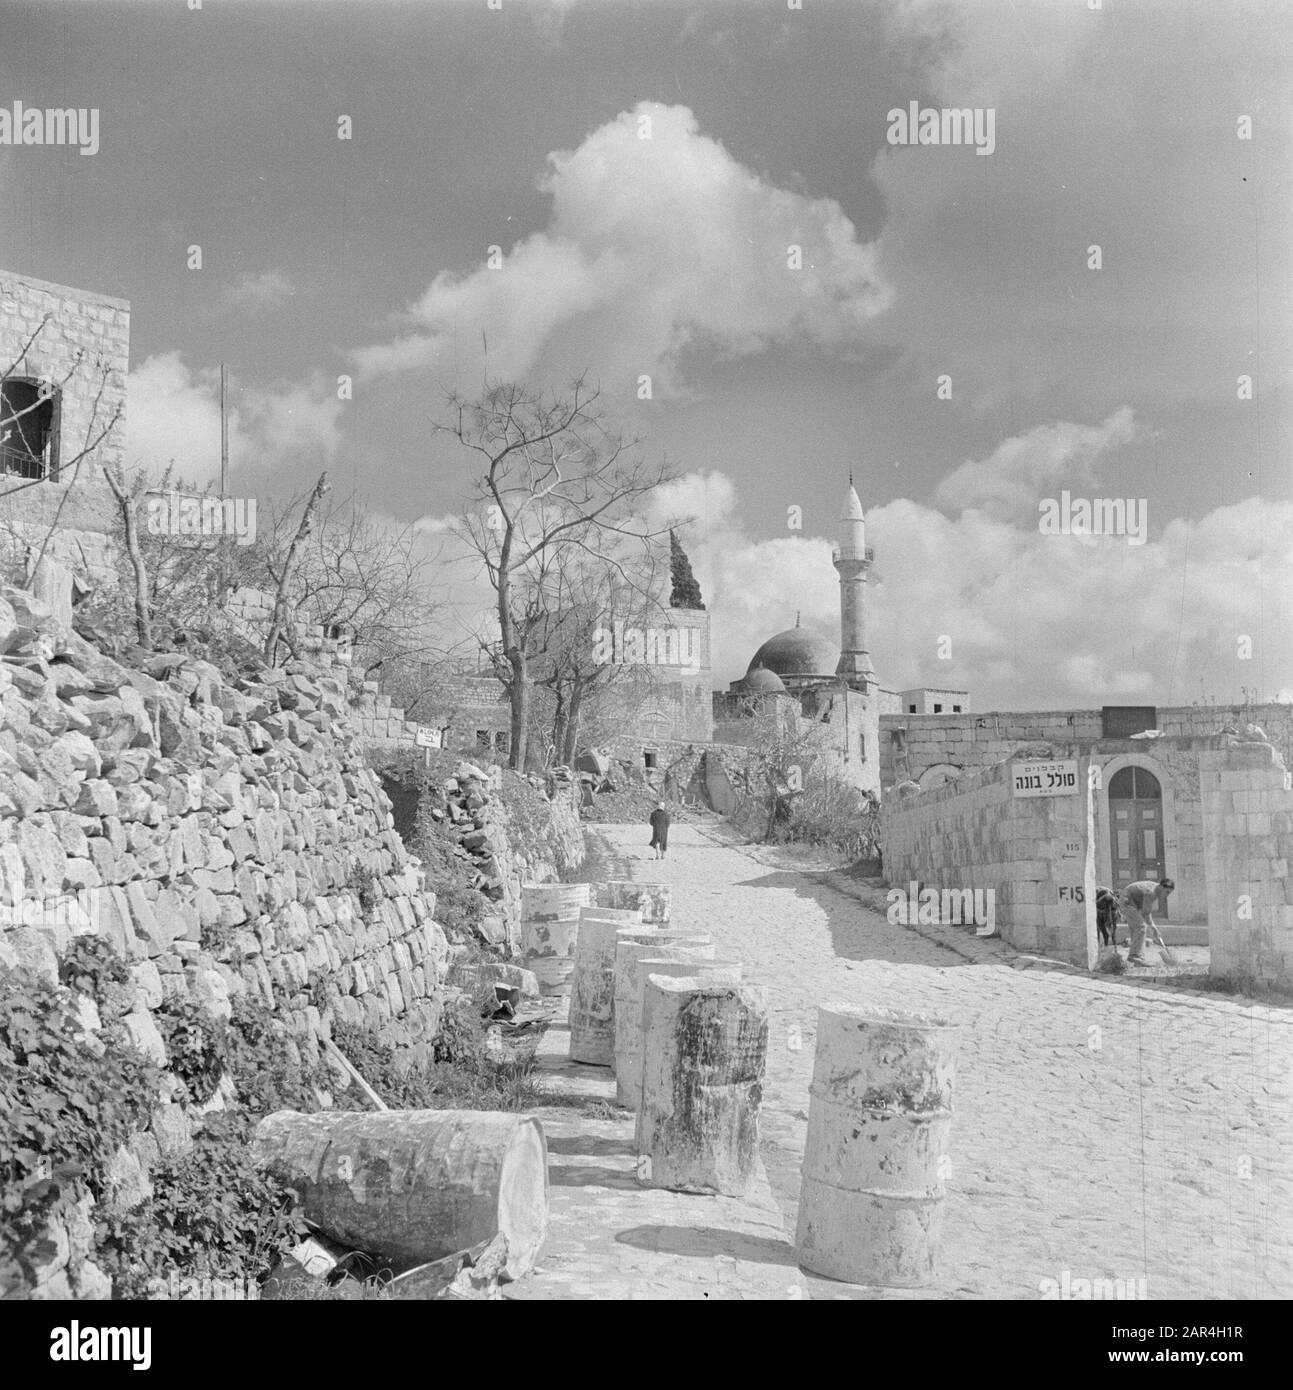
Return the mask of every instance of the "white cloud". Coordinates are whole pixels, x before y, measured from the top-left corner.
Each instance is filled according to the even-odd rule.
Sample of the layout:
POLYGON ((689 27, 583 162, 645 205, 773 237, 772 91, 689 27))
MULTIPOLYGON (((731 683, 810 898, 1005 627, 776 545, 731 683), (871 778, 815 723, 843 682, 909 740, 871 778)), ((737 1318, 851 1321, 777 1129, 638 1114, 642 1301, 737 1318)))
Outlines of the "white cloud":
POLYGON ((252 312, 276 308, 288 299, 295 292, 290 279, 283 273, 277 270, 270 270, 259 274, 245 273, 234 284, 226 286, 221 296, 222 305, 227 309, 252 312))
POLYGON ((702 134, 688 108, 643 101, 588 135, 577 150, 553 153, 540 187, 553 198, 549 226, 505 250, 502 267, 457 275, 442 271, 404 317, 404 335, 355 353, 362 373, 374 374, 428 366, 478 380, 482 332, 488 343, 490 375, 520 379, 538 370, 555 377, 589 369, 604 382, 635 383, 639 374, 652 375, 655 395, 680 390, 679 361, 690 348, 718 356, 750 356, 774 342, 809 341, 842 352, 856 344, 861 327, 888 304, 888 294, 877 275, 874 246, 858 242, 854 227, 834 199, 814 199, 774 187, 735 161, 719 142, 702 134), (803 268, 787 268, 787 247, 802 247, 803 268))
POLYGON ((1038 517, 1038 500, 1056 490, 1079 491, 1095 481, 1097 460, 1114 446, 1130 441, 1134 433, 1133 411, 1125 405, 1095 428, 1059 422, 1036 428, 1023 435, 1006 440, 985 460, 964 462, 941 481, 935 492, 935 501, 944 508, 962 511, 973 508, 998 518, 1024 521, 1038 517))
MULTIPOLYGON (((140 465, 156 478, 173 461, 177 478, 197 485, 218 479, 220 461, 219 369, 189 369, 179 351, 152 355, 131 372, 128 381, 127 458, 131 466, 140 465)), ((250 386, 235 382, 229 414, 230 465, 263 475, 304 461, 330 462, 338 454, 341 404, 321 379, 275 386, 250 386)))

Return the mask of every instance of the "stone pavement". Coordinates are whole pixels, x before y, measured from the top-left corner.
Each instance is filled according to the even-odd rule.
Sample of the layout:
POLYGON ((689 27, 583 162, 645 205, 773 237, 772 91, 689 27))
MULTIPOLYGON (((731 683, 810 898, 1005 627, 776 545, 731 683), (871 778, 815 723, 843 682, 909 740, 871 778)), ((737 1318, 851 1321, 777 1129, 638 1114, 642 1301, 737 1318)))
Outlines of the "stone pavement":
POLYGON ((898 1007, 945 1016, 961 1026, 946 1225, 939 1282, 923 1291, 862 1289, 808 1276, 811 1298, 980 1297, 1037 1298, 1044 1279, 1146 1279, 1149 1298, 1293 1298, 1293 1009, 1053 967, 954 928, 921 928, 956 935, 944 943, 891 924, 859 900, 856 886, 822 872, 828 861, 790 851, 740 845, 720 822, 675 823, 666 861, 648 859, 639 827, 595 827, 633 876, 674 885, 674 923, 712 933, 723 956, 744 959, 748 981, 769 984, 771 1032, 762 1126, 764 1161, 788 1234, 794 1234, 818 1003, 833 1001, 898 1007))
POLYGON ((804 1278, 797 1267, 792 1243, 784 1235, 781 1212, 762 1171, 755 1193, 744 1199, 676 1193, 641 1186, 636 1179, 633 1113, 614 1105, 615 1085, 608 1068, 568 1062, 566 1000, 536 1052, 544 1087, 556 1103, 531 1110, 542 1122, 549 1149, 551 1229, 536 1270, 503 1290, 504 1298, 527 1300, 673 1300, 794 1299, 806 1297, 804 1278))

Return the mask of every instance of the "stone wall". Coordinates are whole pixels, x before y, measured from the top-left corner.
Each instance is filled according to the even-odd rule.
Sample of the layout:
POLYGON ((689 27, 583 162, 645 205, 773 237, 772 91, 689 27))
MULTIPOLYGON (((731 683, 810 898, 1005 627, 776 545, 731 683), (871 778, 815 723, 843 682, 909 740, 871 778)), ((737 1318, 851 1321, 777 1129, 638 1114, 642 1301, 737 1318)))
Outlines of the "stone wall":
POLYGON ((0 471, 0 568, 11 579, 27 579, 32 551, 40 550, 92 585, 109 579, 117 567, 110 534, 116 525, 117 506, 102 476, 103 465, 118 465, 124 457, 126 391, 129 351, 129 305, 126 301, 0 271, 0 366, 14 380, 47 381, 55 388, 53 469, 44 480, 23 485, 26 480, 0 471), (116 415, 116 423, 95 449, 73 468, 70 462, 99 436, 116 415), (58 468, 70 468, 60 479, 58 468))
POLYGON ((1178 885, 1170 901, 1170 920, 1206 922, 1213 975, 1293 989, 1293 892, 1287 872, 1293 852, 1293 780, 1275 746, 1220 736, 1153 740, 1147 745, 1130 739, 1027 749, 1031 756, 1076 759, 1085 795, 1063 798, 1012 798, 1009 762, 965 775, 953 783, 923 792, 901 787, 884 800, 881 815, 886 880, 901 887, 913 880, 936 888, 996 888, 997 921, 1003 936, 1015 946, 1080 959, 1082 915, 1073 891, 1080 886, 1087 901, 1091 882, 1110 883, 1107 785, 1112 771, 1132 759, 1154 771, 1165 789, 1165 848, 1168 870, 1178 885))
POLYGON ((389 696, 382 694, 376 682, 363 682, 352 680, 348 686, 348 702, 350 717, 365 748, 376 755, 405 750, 414 744, 418 731, 422 726, 406 719, 403 710, 393 705, 389 696))
POLYGON ((1200 753, 1203 828, 1209 871, 1207 891, 1212 973, 1241 985, 1255 983, 1293 990, 1293 888, 1288 871, 1293 852, 1293 779, 1275 749, 1262 745, 1234 745, 1200 753))
MULTIPOLYGON (((946 715, 881 714, 880 724, 880 755, 883 787, 889 788, 904 780, 919 781, 928 770, 944 764, 962 770, 989 766, 1012 754, 1021 743, 1099 741, 1103 736, 1102 713, 1099 709, 946 715)), ((1157 711, 1158 724, 1163 736, 1196 738, 1215 735, 1228 726, 1240 728, 1247 723, 1258 724, 1275 744, 1293 739, 1293 704, 1164 707, 1157 711)))
POLYGON ((377 1026, 414 1013, 417 1028, 434 1027, 449 946, 433 918, 434 900, 393 829, 389 806, 350 723, 341 682, 295 664, 230 683, 210 664, 173 654, 153 656, 141 670, 126 669, 54 622, 28 595, 8 588, 0 601, 0 856, 4 869, 3 965, 22 960, 52 970, 53 954, 79 929, 105 935, 131 964, 139 983, 136 1032, 155 1051, 149 1001, 167 996, 220 1001, 248 989, 276 1008, 312 1061, 334 1018, 377 1026))
POLYGON ((114 535, 119 509, 105 481, 95 478, 67 484, 40 482, 23 488, 16 479, 0 477, 0 571, 17 584, 28 578, 29 562, 42 547, 49 558, 59 563, 88 587, 111 582, 119 570, 119 557, 114 535))
POLYGON ((94 457, 85 459, 78 473, 79 481, 92 481, 101 465, 121 462, 125 445, 126 376, 128 371, 130 306, 129 302, 0 270, 0 367, 15 363, 10 377, 49 381, 57 388, 56 409, 59 444, 56 466, 72 459, 120 411, 117 423, 94 457))
POLYGON ((1084 965, 1093 964, 1095 864, 1092 849, 1093 809, 1087 761, 1079 759, 1078 793, 1059 797, 1014 797, 1008 763, 964 776, 958 782, 925 792, 891 794, 882 804, 881 825, 886 883, 904 890, 912 883, 936 890, 992 890, 996 927, 1003 938, 1019 949, 1055 954, 1084 965))
MULTIPOLYGON (((57 985, 58 957, 77 933, 106 937, 129 965, 129 982, 102 1017, 87 998, 80 1005, 87 1032, 119 1021, 138 1048, 164 1069, 168 1058, 155 1012, 169 1001, 193 1000, 213 1015, 228 1017, 232 998, 245 991, 265 1001, 289 1032, 289 1049, 313 1065, 336 1020, 369 1026, 397 1046, 427 1042, 438 1029, 450 950, 434 915, 435 899, 393 828, 390 808, 350 721, 342 682, 299 663, 229 681, 206 662, 174 654, 157 655, 128 670, 58 623, 28 594, 6 586, 0 594, 0 974, 24 965, 57 985)), ((147 1195, 149 1162, 188 1146, 194 1124, 233 1095, 229 1083, 195 1112, 170 1072, 149 1130, 118 1151, 108 1178, 111 1200, 130 1206, 147 1195)), ((52 1255, 36 1273, 36 1297, 107 1297, 106 1279, 87 1258, 91 1237, 88 1208, 49 1229, 52 1255)))
POLYGON ((494 905, 478 929, 484 941, 506 955, 520 953, 521 885, 571 879, 583 863, 586 851, 580 815, 578 786, 570 779, 546 779, 493 765, 479 766, 448 750, 413 755, 393 745, 384 749, 370 748, 367 752, 396 810, 396 825, 410 844, 434 827, 472 870, 473 886, 494 905))
MULTIPOLYGON (((1163 854, 1166 872, 1178 884, 1163 919, 1175 923, 1206 923, 1208 916, 1208 868, 1200 793, 1200 758, 1202 751, 1227 746, 1230 736, 1215 733, 1218 723, 1240 724, 1244 722, 1235 711, 1201 707, 1172 713, 1171 726, 1188 731, 1181 735, 1151 739, 1103 739, 1090 735, 1089 720, 1078 722, 1078 740, 1035 745, 1013 740, 990 740, 991 756, 996 764, 1018 750, 1039 747, 1054 749, 1054 757, 1086 756, 1100 771, 1094 790, 1096 872, 1098 881, 1115 887, 1112 862, 1109 784, 1118 771, 1130 765, 1146 768, 1159 781, 1163 805, 1163 854)), ((1289 706, 1263 707, 1264 725, 1278 734, 1289 716, 1289 706)), ((1036 727, 1022 722, 1027 716, 1002 717, 1004 729, 1025 730, 1036 727)), ((974 749, 956 753, 972 762, 979 755, 974 749)))

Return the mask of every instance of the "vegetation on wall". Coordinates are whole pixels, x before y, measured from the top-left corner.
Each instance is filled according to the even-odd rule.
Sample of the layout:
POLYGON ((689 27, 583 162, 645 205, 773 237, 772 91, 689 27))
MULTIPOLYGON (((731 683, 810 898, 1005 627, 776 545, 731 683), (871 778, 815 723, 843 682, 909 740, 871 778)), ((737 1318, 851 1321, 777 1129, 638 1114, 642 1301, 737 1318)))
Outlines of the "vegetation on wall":
POLYGON ((102 1198, 109 1164, 120 1145, 148 1125, 160 1078, 159 1070, 128 1044, 122 1028, 106 1028, 98 1036, 86 1031, 72 995, 45 982, 32 972, 21 968, 0 978, 0 1284, 31 1282, 34 1265, 52 1254, 46 1232, 49 1221, 67 1216, 84 1195, 102 1198))

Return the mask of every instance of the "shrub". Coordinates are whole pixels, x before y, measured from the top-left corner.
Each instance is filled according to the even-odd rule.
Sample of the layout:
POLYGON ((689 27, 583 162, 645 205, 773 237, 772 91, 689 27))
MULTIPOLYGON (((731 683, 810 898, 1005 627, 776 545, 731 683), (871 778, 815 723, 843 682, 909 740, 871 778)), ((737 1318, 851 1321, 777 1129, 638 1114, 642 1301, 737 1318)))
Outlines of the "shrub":
POLYGON ((377 881, 377 875, 371 867, 357 862, 352 870, 348 886, 355 894, 364 913, 373 911, 380 904, 381 896, 377 881))
MULTIPOLYGON (((495 1061, 486 1051, 477 1002, 464 997, 448 1010, 432 1049, 432 1060, 403 1058, 371 1030, 340 1023, 333 1028, 337 1045, 375 1091, 393 1109, 470 1109, 520 1111, 536 1105, 539 1091, 532 1058, 495 1061)), ((351 1092, 356 1104, 368 1107, 368 1101, 351 1092)))
POLYGON ((118 1148, 148 1123, 161 1072, 127 1043, 123 1030, 106 1028, 100 1038, 85 1036, 70 995, 22 969, 0 981, 0 1283, 30 1281, 32 1263, 49 1253, 41 1236, 48 1221, 73 1207, 85 1193, 102 1196, 107 1166, 118 1148))
POLYGON ((115 1298, 144 1298, 150 1282, 174 1271, 186 1277, 203 1277, 239 1283, 264 1278, 285 1248, 298 1242, 308 1231, 297 1210, 294 1192, 252 1164, 250 1141, 251 1121, 245 1116, 230 1112, 210 1116, 189 1153, 157 1163, 152 1172, 153 1196, 127 1213, 96 1212, 97 1260, 114 1279, 115 1298))
POLYGON ((814 777, 805 786, 802 792, 790 798, 787 818, 774 821, 769 838, 778 842, 806 843, 841 852, 850 861, 862 858, 873 858, 879 851, 878 824, 878 802, 852 786, 833 779, 814 777))
POLYGON ((156 1012, 156 1020, 165 1043, 170 1068, 185 1085, 192 1099, 201 1105, 215 1094, 225 1069, 227 1050, 227 1029, 224 1020, 214 1018, 197 1002, 172 1000, 156 1012))
POLYGON ((331 1077, 326 1068, 307 1066, 290 1045, 286 1029, 264 1002, 248 994, 241 994, 233 1000, 230 1024, 226 1034, 226 1062, 235 1086, 237 1104, 256 1117, 281 1109, 290 1109, 309 1113, 321 1108, 316 1091, 332 1089, 331 1077))
POLYGON ((97 1004, 103 1004, 105 996, 105 986, 112 984, 124 984, 130 979, 127 966, 111 943, 105 938, 90 934, 82 934, 74 937, 63 953, 59 965, 59 978, 63 984, 94 999, 97 1004))

